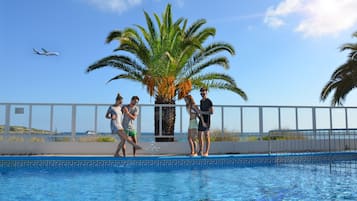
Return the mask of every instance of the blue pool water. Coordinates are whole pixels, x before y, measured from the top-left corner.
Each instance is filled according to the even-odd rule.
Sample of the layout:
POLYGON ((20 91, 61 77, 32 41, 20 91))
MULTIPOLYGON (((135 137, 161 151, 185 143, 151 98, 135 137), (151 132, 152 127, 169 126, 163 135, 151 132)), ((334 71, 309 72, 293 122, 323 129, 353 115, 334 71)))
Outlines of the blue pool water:
POLYGON ((90 200, 103 201, 115 200, 120 201, 128 200, 149 201, 179 201, 183 200, 204 201, 216 201, 243 200, 254 201, 303 200, 357 200, 357 184, 356 166, 341 162, 334 164, 284 164, 277 166, 268 166, 225 168, 170 170, 103 170, 28 170, 24 169, 4 170, 0 173, 0 201, 41 201, 45 200, 64 201, 90 200))

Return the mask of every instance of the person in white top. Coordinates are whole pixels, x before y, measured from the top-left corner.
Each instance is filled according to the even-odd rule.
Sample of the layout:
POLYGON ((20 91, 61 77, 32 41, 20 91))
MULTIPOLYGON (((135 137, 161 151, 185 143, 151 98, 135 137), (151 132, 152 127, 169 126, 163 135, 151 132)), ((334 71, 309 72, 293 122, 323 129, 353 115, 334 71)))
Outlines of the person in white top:
MULTIPOLYGON (((122 125, 122 120, 123 116, 122 111, 122 103, 123 97, 118 93, 115 104, 114 104, 109 107, 105 116, 106 118, 111 120, 111 123, 110 123, 112 134, 118 134, 121 140, 117 147, 116 151, 115 152, 114 157, 120 157, 119 151, 124 147, 125 141, 128 141, 134 148, 138 149, 142 149, 140 145, 135 144, 131 139, 130 140, 124 131, 124 129, 122 125)), ((126 155, 124 151, 123 152, 123 156, 125 157, 126 155)))
POLYGON ((196 148, 195 144, 195 140, 197 136, 198 132, 198 127, 197 116, 202 121, 204 126, 206 126, 200 111, 193 98, 191 95, 188 95, 184 97, 184 99, 186 103, 186 107, 187 111, 189 114, 189 119, 188 136, 188 140, 190 148, 191 151, 190 156, 197 156, 196 148))

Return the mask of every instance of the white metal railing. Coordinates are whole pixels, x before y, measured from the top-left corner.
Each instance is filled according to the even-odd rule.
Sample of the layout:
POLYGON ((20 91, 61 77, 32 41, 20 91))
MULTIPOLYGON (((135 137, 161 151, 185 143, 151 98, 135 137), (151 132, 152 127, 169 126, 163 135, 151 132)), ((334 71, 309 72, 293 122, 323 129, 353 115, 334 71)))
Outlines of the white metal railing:
MULTIPOLYGON (((218 136, 222 140, 230 141, 233 137, 235 141, 243 141, 266 140, 273 142, 268 146, 275 146, 276 142, 288 141, 292 142, 298 140, 326 140, 330 143, 343 143, 346 148, 354 149, 357 139, 355 129, 357 126, 357 107, 287 106, 267 106, 245 105, 215 105, 212 117, 211 130, 212 135, 218 136), (305 138, 297 139, 290 139, 292 130, 296 135, 303 135, 305 138), (282 135, 280 141, 272 138, 272 135, 282 135), (336 131, 344 134, 337 136, 336 131), (336 136, 339 137, 337 142, 336 136), (348 144, 341 142, 348 142, 348 144)), ((7 135, 16 133, 36 135, 36 131, 42 130, 49 131, 49 138, 59 136, 69 136, 74 140, 83 135, 88 130, 103 135, 110 134, 109 121, 104 118, 107 109, 110 104, 74 104, 42 103, 0 103, 0 126, 2 126, 0 134, 7 135), (23 132, 19 131, 11 131, 15 126, 20 126, 24 128, 23 132)), ((162 112, 164 107, 176 107, 176 116, 174 136, 175 141, 185 141, 188 124, 188 116, 184 105, 167 105, 139 104, 140 113, 136 122, 139 137, 141 141, 152 141, 156 138, 167 137, 162 135, 162 112), (154 136, 154 119, 155 107, 159 107, 159 132, 158 136, 154 136)))

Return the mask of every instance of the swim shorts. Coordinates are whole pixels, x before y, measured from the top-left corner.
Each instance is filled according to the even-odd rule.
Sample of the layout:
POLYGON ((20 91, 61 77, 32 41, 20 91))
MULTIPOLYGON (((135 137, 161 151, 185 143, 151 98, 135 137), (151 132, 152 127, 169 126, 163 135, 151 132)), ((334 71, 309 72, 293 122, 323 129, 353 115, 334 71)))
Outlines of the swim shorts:
POLYGON ((130 129, 132 130, 125 130, 125 132, 128 136, 133 137, 135 137, 137 134, 136 130, 130 129))

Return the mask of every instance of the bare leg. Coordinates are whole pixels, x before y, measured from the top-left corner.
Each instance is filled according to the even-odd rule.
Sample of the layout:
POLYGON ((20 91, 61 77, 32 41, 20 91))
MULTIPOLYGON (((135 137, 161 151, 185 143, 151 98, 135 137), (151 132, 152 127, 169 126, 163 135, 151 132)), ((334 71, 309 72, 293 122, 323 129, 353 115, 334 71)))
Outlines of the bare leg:
MULTIPOLYGON (((137 144, 137 140, 136 136, 132 136, 131 138, 134 143, 137 144)), ((136 156, 136 149, 133 145, 133 156, 136 156)))
POLYGON ((125 130, 120 130, 118 134, 119 134, 119 136, 123 138, 134 147, 137 149, 142 149, 142 147, 136 144, 129 138, 128 137, 124 131, 125 130))
POLYGON ((205 137, 206 149, 204 154, 202 155, 207 156, 208 156, 210 148, 210 132, 209 131, 205 131, 205 137))
POLYGON ((199 131, 198 135, 199 143, 199 149, 198 154, 202 154, 203 146, 203 131, 199 131))
POLYGON ((191 156, 195 156, 196 154, 195 144, 193 143, 195 143, 194 140, 196 134, 197 136, 197 130, 195 129, 189 129, 188 132, 188 140, 190 148, 191 153, 190 154, 191 156))
POLYGON ((118 133, 118 134, 120 138, 121 141, 120 142, 118 145, 114 155, 114 157, 120 157, 120 154, 119 153, 121 149, 122 149, 125 143, 125 139, 121 136, 119 132, 118 133))
POLYGON ((196 147, 196 143, 195 141, 197 137, 197 129, 189 129, 188 132, 188 142, 190 146, 191 152, 191 156, 197 156, 196 147))
POLYGON ((125 139, 122 147, 123 156, 126 157, 126 150, 125 139))

